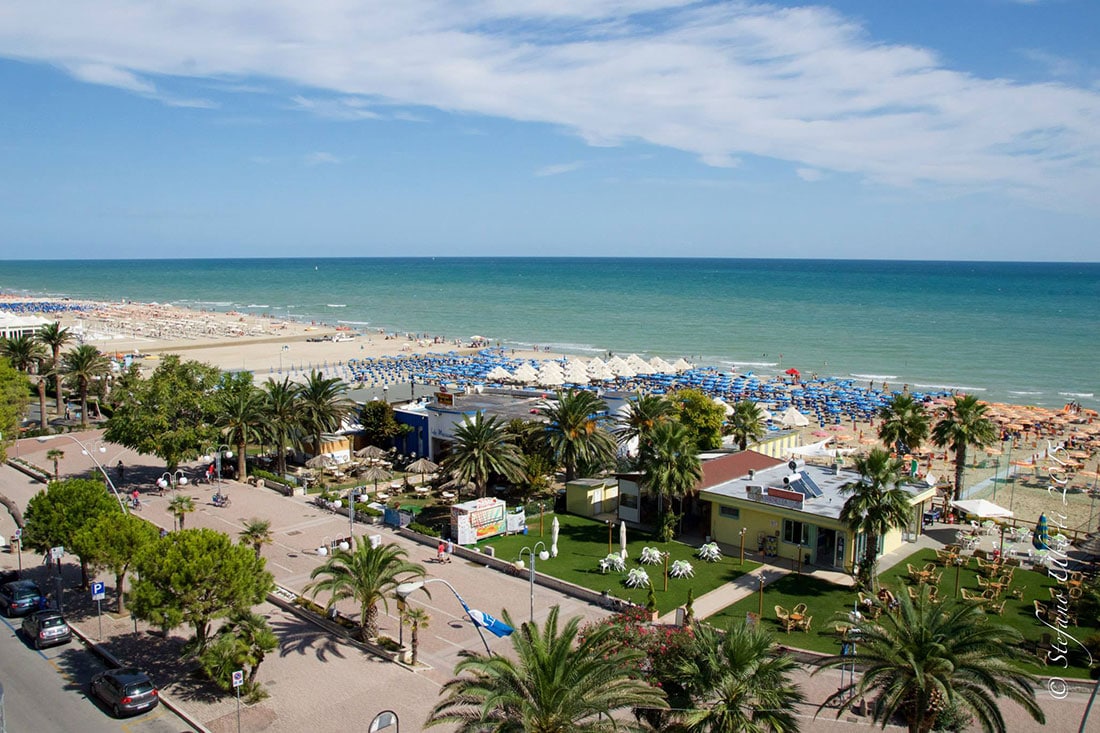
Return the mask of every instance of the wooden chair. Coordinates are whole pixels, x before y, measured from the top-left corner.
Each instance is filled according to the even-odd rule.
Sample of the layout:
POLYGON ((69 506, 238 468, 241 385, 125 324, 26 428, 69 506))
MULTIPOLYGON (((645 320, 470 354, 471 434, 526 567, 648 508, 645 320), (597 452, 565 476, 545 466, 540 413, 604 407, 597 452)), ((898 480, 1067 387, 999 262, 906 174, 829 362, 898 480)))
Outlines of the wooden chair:
POLYGON ((992 589, 990 583, 992 582, 988 579, 979 575, 976 579, 979 586, 982 590, 987 590, 992 589))
POLYGON ((906 589, 911 600, 914 601, 918 600, 920 593, 919 587, 915 586, 911 586, 906 589))
POLYGON ((938 596, 938 591, 939 589, 937 585, 931 585, 928 592, 930 601, 934 604, 938 604, 942 600, 938 596))
POLYGON ((1006 602, 1005 600, 1002 600, 998 602, 993 602, 986 605, 985 611, 994 613, 999 616, 1004 614, 1003 613, 1006 602))
POLYGON ((1026 590, 1026 586, 1019 586, 1010 590, 1008 595, 1014 599, 1021 600, 1024 595, 1026 590))
POLYGON ((968 589, 964 588, 960 590, 962 600, 978 603, 983 603, 987 600, 981 595, 975 593, 968 589))
POLYGON ((787 633, 790 633, 792 622, 790 618, 790 611, 779 605, 775 605, 774 610, 778 621, 787 633))
POLYGON ((1033 605, 1036 616, 1042 620, 1049 620, 1050 609, 1039 600, 1034 600, 1033 605))
POLYGON ((802 620, 798 622, 798 629, 802 631, 808 633, 811 629, 813 616, 809 615, 805 615, 802 620))
POLYGON ((800 615, 805 616, 807 609, 807 605, 804 603, 799 603, 792 609, 792 613, 800 615))

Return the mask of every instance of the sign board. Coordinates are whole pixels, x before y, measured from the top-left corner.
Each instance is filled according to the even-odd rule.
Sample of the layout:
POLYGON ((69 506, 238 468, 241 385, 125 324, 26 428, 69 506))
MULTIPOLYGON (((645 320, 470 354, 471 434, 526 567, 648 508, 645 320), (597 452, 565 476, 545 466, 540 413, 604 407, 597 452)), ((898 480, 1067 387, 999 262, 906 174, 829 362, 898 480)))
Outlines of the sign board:
POLYGON ((468 545, 493 536, 504 533, 507 529, 506 503, 502 500, 489 497, 453 505, 451 516, 452 535, 460 545, 468 545))
POLYGON ((20 540, 22 536, 22 528, 17 527, 13 536, 14 536, 15 539, 20 540))
POLYGON ((97 601, 105 599, 105 584, 102 582, 93 582, 91 585, 91 589, 92 599, 97 601))
POLYGON ((52 547, 50 551, 50 556, 52 560, 59 560, 63 557, 64 553, 64 546, 58 546, 56 547, 52 547))
POLYGON ((234 688, 238 688, 242 686, 244 682, 244 672, 241 670, 237 670, 232 673, 232 685, 234 688))
POLYGON ((436 392, 435 397, 438 404, 444 406, 454 406, 454 395, 446 392, 436 392))

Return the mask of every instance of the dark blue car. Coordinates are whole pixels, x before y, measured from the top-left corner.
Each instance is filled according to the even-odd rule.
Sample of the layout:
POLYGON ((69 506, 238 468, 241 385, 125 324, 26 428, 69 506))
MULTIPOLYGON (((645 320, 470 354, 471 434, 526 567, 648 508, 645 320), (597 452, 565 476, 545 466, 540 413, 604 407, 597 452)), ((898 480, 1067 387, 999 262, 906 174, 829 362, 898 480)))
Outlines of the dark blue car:
POLYGON ((33 580, 19 580, 0 585, 0 605, 4 614, 9 617, 24 616, 39 608, 43 597, 38 585, 33 580))

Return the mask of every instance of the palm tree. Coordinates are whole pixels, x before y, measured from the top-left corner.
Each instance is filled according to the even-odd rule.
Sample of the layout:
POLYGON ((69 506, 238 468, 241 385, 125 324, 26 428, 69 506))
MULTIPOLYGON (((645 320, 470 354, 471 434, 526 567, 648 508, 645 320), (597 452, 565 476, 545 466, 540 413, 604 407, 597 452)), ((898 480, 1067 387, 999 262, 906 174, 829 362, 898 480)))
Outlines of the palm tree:
POLYGON ((264 660, 267 653, 278 648, 278 638, 269 626, 266 616, 244 609, 234 613, 223 628, 224 632, 233 634, 246 652, 244 662, 249 668, 247 683, 253 685, 260 665, 264 660))
POLYGON ((77 381, 81 400, 81 427, 87 427, 87 399, 91 380, 106 375, 109 370, 109 363, 105 355, 100 352, 95 346, 88 344, 83 344, 72 349, 64 355, 61 368, 64 373, 77 381))
POLYGON ((188 495, 176 494, 170 501, 168 507, 170 513, 173 514, 178 524, 178 529, 182 531, 185 525, 185 515, 195 511, 194 498, 188 495))
POLYGON ((354 403, 345 396, 348 385, 338 378, 325 378, 321 372, 312 371, 308 379, 299 389, 297 406, 300 423, 313 437, 313 449, 316 456, 321 454, 321 442, 323 433, 338 429, 344 417, 354 409, 354 403))
POLYGON ((415 577, 422 577, 427 573, 421 565, 407 561, 407 551, 395 544, 385 544, 374 547, 367 537, 357 537, 355 550, 336 550, 326 561, 311 572, 311 581, 304 590, 314 597, 321 592, 331 593, 326 610, 340 600, 347 598, 356 600, 360 607, 359 632, 361 639, 366 640, 377 634, 377 604, 381 601, 388 611, 387 598, 399 584, 415 577))
POLYGON ((42 345, 31 336, 27 335, 21 335, 8 338, 0 339, 0 355, 6 357, 14 368, 28 374, 38 361, 47 357, 47 353, 42 345))
POLYGON ((923 404, 915 399, 911 394, 905 392, 894 395, 890 402, 880 409, 879 414, 881 421, 878 431, 878 435, 885 445, 895 447, 899 455, 918 450, 922 442, 928 438, 930 430, 930 418, 923 404))
POLYGON ((798 665, 787 653, 778 652, 771 633, 765 629, 740 622, 731 622, 724 633, 707 624, 697 625, 690 653, 684 655, 678 666, 682 684, 694 703, 681 720, 687 733, 763 733, 773 731, 780 733, 798 731, 799 727, 793 708, 804 700, 804 695, 790 677, 798 665))
POLYGON ((61 349, 68 343, 74 339, 72 332, 66 327, 62 327, 59 322, 52 322, 41 327, 36 334, 37 340, 51 350, 52 356, 50 372, 54 376, 55 384, 55 413, 59 415, 63 414, 62 406, 63 400, 61 361, 61 349))
POLYGON ((757 404, 750 400, 742 400, 734 405, 732 413, 728 416, 727 425, 727 433, 736 439, 740 450, 745 451, 749 443, 757 440, 766 434, 767 429, 765 423, 763 412, 757 404))
POLYGON ((639 458, 639 468, 643 473, 642 483, 657 495, 659 506, 663 507, 664 498, 683 498, 691 493, 702 477, 702 470, 694 439, 687 427, 677 421, 664 421, 657 424, 650 433, 648 441, 643 445, 639 458))
MULTIPOLYGON (((864 619, 860 625, 859 662, 864 671, 859 681, 845 686, 834 693, 819 707, 839 703, 838 717, 866 696, 871 697, 871 713, 875 721, 884 724, 896 717, 904 718, 911 733, 925 733, 932 730, 940 713, 951 705, 960 705, 974 714, 985 732, 1006 732, 1006 723, 996 701, 1003 696, 1021 705, 1036 722, 1045 724, 1045 715, 1036 702, 1034 691, 1040 680, 1020 668, 1031 657, 1020 648, 1022 637, 1017 629, 991 620, 976 604, 951 600, 938 605, 929 596, 928 586, 923 586, 917 600, 910 599, 907 593, 897 593, 898 608, 873 620, 864 619)), ((836 655, 822 660, 820 670, 852 664, 852 656, 836 655)))
POLYGON ((841 509, 839 518, 850 528, 854 536, 862 534, 865 542, 863 559, 858 565, 858 581, 863 588, 873 590, 876 577, 879 539, 892 529, 906 526, 912 517, 912 508, 909 501, 909 494, 899 487, 903 479, 903 462, 877 446, 867 456, 856 458, 855 467, 861 479, 840 488, 841 493, 851 494, 841 509))
POLYGON ((48 424, 46 416, 46 396, 47 380, 53 373, 47 359, 43 358, 38 360, 36 368, 37 377, 36 386, 38 393, 40 415, 39 428, 45 431, 48 424))
POLYGON ((299 386, 286 377, 280 383, 268 378, 264 386, 264 396, 263 411, 268 430, 277 450, 277 465, 279 476, 286 475, 286 448, 289 436, 295 433, 300 423, 298 406, 299 386))
POLYGON ((607 405, 593 393, 582 390, 557 391, 555 402, 539 407, 539 412, 548 422, 546 433, 555 458, 564 469, 566 483, 577 477, 579 467, 598 470, 613 463, 616 455, 616 444, 614 438, 601 424, 600 414, 606 412, 607 405))
POLYGON ((243 529, 238 534, 241 543, 251 545, 254 549, 257 557, 261 556, 262 545, 273 543, 273 538, 271 530, 271 521, 257 518, 252 518, 245 524, 243 529))
POLYGON ((989 407, 972 395, 954 396, 952 405, 940 408, 938 421, 932 429, 932 441, 939 447, 950 446, 955 455, 955 483, 953 499, 958 500, 962 494, 966 459, 968 446, 983 447, 990 445, 996 441, 998 436, 996 426, 986 415, 989 407))
POLYGON ((648 438, 653 429, 660 423, 673 419, 676 414, 676 406, 661 395, 643 394, 636 399, 628 403, 626 414, 622 416, 619 426, 613 431, 619 445, 626 446, 632 439, 637 439, 640 451, 642 445, 648 438))
POLYGON ((467 415, 462 424, 454 429, 455 441, 448 456, 442 461, 442 468, 460 482, 471 482, 476 486, 479 497, 484 496, 491 475, 500 475, 513 482, 521 476, 523 466, 515 445, 510 441, 505 425, 495 416, 486 417, 479 411, 472 420, 467 415))
POLYGON ((411 646, 411 664, 415 667, 417 663, 419 640, 418 634, 420 629, 426 629, 429 625, 431 620, 430 616, 425 609, 418 607, 406 607, 401 616, 401 623, 409 627, 411 632, 410 644, 411 646))
MULTIPOLYGON (((579 639, 579 617, 572 618, 559 630, 559 606, 552 607, 543 626, 526 622, 511 637, 514 654, 506 656, 487 656, 471 652, 455 666, 455 678, 443 685, 444 698, 433 708, 425 725, 456 724, 458 733, 473 733, 486 730, 521 733, 585 733, 618 729, 611 714, 633 708, 665 708, 669 707, 662 690, 630 675, 645 654, 637 648, 620 645, 611 635, 613 627, 604 625, 579 639)), ((513 624, 507 611, 503 612, 506 623, 513 624)))
POLYGON ((52 461, 54 470, 54 476, 55 480, 59 480, 59 461, 64 458, 65 452, 59 449, 49 449, 46 454, 46 458, 52 461))
POLYGON ((261 391, 249 384, 220 392, 215 424, 222 430, 226 442, 236 447, 238 459, 238 480, 243 482, 247 480, 247 447, 249 443, 260 442, 264 420, 264 399, 261 391))

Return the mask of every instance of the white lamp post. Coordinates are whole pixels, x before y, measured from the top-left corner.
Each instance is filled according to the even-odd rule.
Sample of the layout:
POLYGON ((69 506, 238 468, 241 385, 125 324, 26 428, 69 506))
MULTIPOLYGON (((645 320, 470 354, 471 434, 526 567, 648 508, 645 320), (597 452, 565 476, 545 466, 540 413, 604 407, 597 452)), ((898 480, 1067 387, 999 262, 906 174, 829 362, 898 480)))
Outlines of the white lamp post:
POLYGON ((530 592, 530 620, 533 624, 534 606, 534 596, 536 565, 536 553, 538 558, 544 561, 548 560, 550 555, 544 542, 540 541, 535 544, 533 549, 528 547, 522 548, 519 554, 520 559, 516 563, 517 568, 522 570, 523 564, 522 559, 525 553, 530 555, 531 563, 529 578, 530 592), (543 548, 541 552, 537 551, 540 546, 543 548))
POLYGON ((171 488, 178 491, 178 487, 187 485, 188 481, 187 477, 182 469, 178 469, 174 472, 164 472, 161 477, 157 479, 156 484, 162 491, 171 488))
POLYGON ((219 444, 212 454, 203 456, 204 461, 214 460, 215 464, 215 480, 220 481, 222 476, 222 461, 223 453, 225 458, 230 459, 233 457, 233 453, 228 444, 219 444))
MULTIPOLYGON (((45 436, 40 436, 36 439, 40 442, 45 442, 55 439, 66 439, 76 444, 82 449, 82 453, 90 458, 95 466, 103 476, 119 503, 125 514, 126 510, 126 505, 109 475, 90 449, 82 442, 70 434, 65 433, 45 436)), ((102 453, 106 453, 106 447, 101 445, 98 450, 102 453)))
POLYGON ((510 635, 514 630, 510 626, 495 618, 476 609, 470 608, 451 584, 442 578, 426 578, 428 579, 406 582, 397 586, 396 593, 399 599, 404 600, 414 592, 423 588, 427 583, 442 583, 452 592, 461 605, 477 631, 489 656, 493 655, 481 630, 483 626, 499 637, 510 635))

